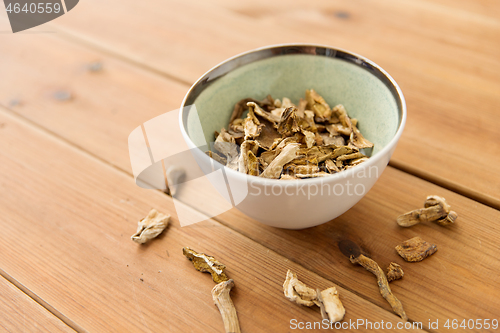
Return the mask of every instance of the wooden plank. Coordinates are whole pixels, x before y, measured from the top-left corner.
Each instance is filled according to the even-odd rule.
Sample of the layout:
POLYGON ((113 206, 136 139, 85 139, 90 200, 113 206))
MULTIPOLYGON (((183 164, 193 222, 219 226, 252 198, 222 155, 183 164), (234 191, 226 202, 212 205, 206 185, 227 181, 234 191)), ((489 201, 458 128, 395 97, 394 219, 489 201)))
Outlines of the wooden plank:
POLYGON ((75 332, 69 327, 56 317, 8 281, 1 277, 0 278, 0 305, 0 329, 4 332, 45 332, 49 333, 56 332, 75 332))
POLYGON ((3 50, 0 54, 0 72, 4 79, 0 80, 0 104, 8 107, 24 117, 46 128, 60 137, 72 142, 102 159, 125 170, 130 171, 127 141, 130 132, 144 122, 160 114, 178 108, 187 89, 186 86, 140 69, 105 55, 57 38, 54 34, 20 34, 18 38, 2 38, 3 50), (88 70, 92 64, 101 64, 102 70, 95 72, 88 70))
MULTIPOLYGON (((213 65, 237 53, 268 44, 301 41, 314 42, 340 46, 368 56, 389 71, 401 85, 406 96, 409 110, 408 124, 394 157, 399 166, 409 171, 414 167, 442 179, 441 184, 457 184, 466 192, 479 194, 478 199, 500 208, 500 146, 490 145, 491 153, 465 158, 463 152, 472 150, 489 142, 498 142, 500 134, 489 124, 500 124, 500 115, 493 110, 500 102, 500 70, 499 53, 500 24, 498 20, 460 9, 450 9, 445 5, 436 5, 420 1, 366 1, 362 6, 346 1, 299 1, 293 5, 288 2, 231 2, 218 0, 219 6, 191 1, 152 1, 146 6, 138 2, 123 3, 116 1, 88 1, 79 5, 78 11, 57 20, 54 25, 80 40, 177 78, 183 82, 192 82, 213 65), (118 11, 113 24, 109 25, 106 14, 118 11), (97 22, 89 27, 87 19, 94 14, 97 22), (431 145, 433 149, 422 149, 431 145)), ((499 10, 496 2, 493 10, 499 10)))
MULTIPOLYGON (((219 332, 222 328, 220 316, 211 298, 210 291, 214 284, 209 275, 198 273, 181 253, 182 246, 188 246, 212 254, 226 264, 228 275, 236 281, 233 299, 240 319, 242 330, 248 332, 289 332, 291 319, 314 322, 320 319, 319 312, 292 304, 283 296, 282 285, 287 268, 296 271, 304 282, 322 289, 333 283, 240 234, 212 220, 181 229, 171 198, 158 191, 151 191, 138 188, 130 177, 47 134, 5 113, 0 111, 0 174, 4 175, 0 181, 0 212, 1 220, 0 251, 10 255, 0 257, 0 266, 6 274, 18 280, 32 292, 84 330, 103 332, 153 331, 184 332, 219 332), (173 214, 171 224, 163 235, 149 245, 140 246, 132 242, 129 237, 135 230, 137 221, 145 215, 151 207, 173 214)), ((339 286, 343 303, 347 309, 346 321, 365 318, 371 321, 389 321, 396 325, 398 317, 339 286)))

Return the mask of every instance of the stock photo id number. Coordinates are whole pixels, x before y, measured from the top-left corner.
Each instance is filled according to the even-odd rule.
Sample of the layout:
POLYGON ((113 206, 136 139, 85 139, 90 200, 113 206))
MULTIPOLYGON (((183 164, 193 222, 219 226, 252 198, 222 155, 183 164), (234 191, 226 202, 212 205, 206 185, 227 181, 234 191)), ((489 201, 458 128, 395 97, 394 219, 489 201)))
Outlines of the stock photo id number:
POLYGON ((79 0, 63 0, 47 2, 46 1, 4 0, 5 9, 13 32, 14 33, 27 30, 53 20, 65 14, 75 7, 79 0))

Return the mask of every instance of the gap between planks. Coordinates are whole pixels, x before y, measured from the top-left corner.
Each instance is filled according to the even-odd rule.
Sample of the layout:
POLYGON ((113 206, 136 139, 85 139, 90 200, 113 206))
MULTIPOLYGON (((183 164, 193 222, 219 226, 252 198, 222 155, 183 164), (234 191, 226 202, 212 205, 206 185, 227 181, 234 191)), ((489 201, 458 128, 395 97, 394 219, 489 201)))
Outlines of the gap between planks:
POLYGON ((398 160, 390 159, 389 166, 421 179, 439 186, 461 195, 477 202, 498 210, 500 210, 500 200, 493 197, 457 183, 451 181, 445 178, 437 176, 428 172, 425 170, 417 168, 408 163, 398 160))
POLYGON ((53 315, 69 327, 75 331, 81 333, 87 333, 87 331, 53 307, 48 303, 34 293, 33 292, 0 268, 0 275, 11 284, 29 297, 35 302, 51 313, 53 315))
MULTIPOLYGON (((395 168, 411 175, 449 190, 459 194, 465 197, 495 209, 500 210, 500 200, 489 195, 475 190, 471 188, 452 181, 445 178, 415 167, 403 161, 399 160, 391 159, 389 165, 395 168)), ((186 91, 193 83, 163 71, 147 64, 139 60, 134 59, 125 55, 115 52, 111 49, 101 46, 89 39, 76 34, 61 29, 57 27, 52 27, 57 31, 58 37, 74 44, 86 47, 92 50, 103 53, 108 56, 162 77, 187 86, 186 91)), ((48 130, 47 131, 68 143, 68 141, 58 135, 48 130)), ((130 175, 130 173, 114 165, 114 167, 130 175)), ((102 161, 109 163, 93 154, 88 152, 92 156, 97 158, 102 161)), ((22 118, 33 124, 35 124, 24 117, 22 118)), ((77 148, 84 150, 81 146, 77 148)))
MULTIPOLYGON (((317 272, 305 267, 301 264, 269 248, 264 244, 256 240, 237 230, 216 217, 209 218, 207 215, 183 201, 182 203, 207 219, 211 219, 216 222, 234 232, 253 243, 257 244, 266 248, 268 252, 272 253, 279 257, 284 257, 290 262, 319 277, 329 281, 335 285, 340 287, 375 306, 381 310, 389 314, 394 314, 394 313, 378 304, 371 301, 369 297, 365 296, 361 293, 329 276, 324 276, 321 272, 317 272)), ((88 158, 97 160, 107 166, 109 166, 115 171, 123 174, 133 179, 133 175, 117 166, 112 164, 105 160, 99 157, 94 155, 81 147, 63 138, 49 130, 5 107, 0 105, 0 113, 8 114, 34 130, 38 130, 48 136, 54 138, 75 149, 88 158)), ((0 267, 0 275, 27 295, 37 303, 55 316, 60 320, 77 332, 88 333, 85 329, 76 323, 38 296, 2 269, 0 267)), ((423 327, 419 329, 424 332, 434 332, 423 327)), ((154 190, 166 196, 171 197, 171 196, 160 190, 154 190)), ((409 317, 408 322, 416 322, 409 317)))

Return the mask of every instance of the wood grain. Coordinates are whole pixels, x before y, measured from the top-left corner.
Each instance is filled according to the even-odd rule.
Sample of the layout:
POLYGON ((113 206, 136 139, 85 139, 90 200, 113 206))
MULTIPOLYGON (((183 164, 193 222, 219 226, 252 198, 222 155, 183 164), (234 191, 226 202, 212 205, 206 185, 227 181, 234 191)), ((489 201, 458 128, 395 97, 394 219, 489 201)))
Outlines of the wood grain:
MULTIPOLYGON (((360 5, 347 1, 299 1, 292 4, 284 1, 237 2, 218 0, 216 5, 192 1, 152 1, 146 6, 136 2, 125 3, 116 0, 104 2, 89 1, 81 5, 75 15, 57 20, 53 25, 85 43, 187 82, 193 82, 204 72, 219 62, 238 53, 263 45, 288 42, 314 42, 342 47, 364 55, 378 63, 390 73, 401 86, 406 97, 409 111, 407 126, 393 159, 408 170, 412 166, 444 180, 442 184, 459 184, 462 189, 479 194, 479 199, 500 209, 500 146, 489 144, 490 154, 474 154, 474 158, 466 158, 464 152, 473 151, 486 143, 499 142, 500 134, 495 129, 500 122, 500 115, 494 111, 500 103, 500 57, 500 22, 497 18, 484 15, 484 5, 472 5, 465 0, 452 5, 443 0, 441 4, 421 1, 365 1, 360 5), (109 25, 105 15, 112 10, 118 10, 116 24, 109 25), (95 24, 88 26, 86 18, 92 15, 96 18, 95 24), (478 10, 469 12, 471 6, 478 10)), ((489 13, 498 11, 500 6, 496 2, 489 13)))
MULTIPOLYGON (((216 217, 215 219, 269 248, 281 254, 324 277, 331 278, 339 285, 358 293, 383 308, 390 309, 389 305, 381 298, 373 276, 360 267, 352 265, 348 258, 350 253, 363 253, 373 259, 385 270, 392 261, 401 264, 405 273, 404 279, 390 284, 392 289, 403 304, 406 312, 412 320, 426 323, 437 320, 444 323, 448 318, 496 318, 500 304, 500 283, 498 279, 500 250, 496 240, 500 235, 498 224, 500 212, 452 192, 392 168, 388 167, 379 180, 366 196, 348 212, 326 224, 316 227, 297 231, 272 228, 252 220, 234 209, 216 217), (432 194, 442 195, 459 215, 455 225, 442 227, 434 223, 424 223, 408 228, 399 227, 396 222, 397 216, 414 209, 423 207, 425 198, 432 194), (416 235, 438 246, 437 253, 419 263, 407 263, 395 252, 395 246, 416 235), (470 306, 456 306, 462 300, 470 306)), ((207 204, 218 205, 207 197, 207 204)), ((197 196, 193 191, 189 196, 197 196)))
POLYGON ((128 154, 127 139, 132 130, 151 118, 179 107, 186 90, 186 86, 133 66, 111 57, 62 40, 53 34, 26 34, 16 38, 6 38, 2 40, 3 50, 0 54, 0 72, 4 79, 0 80, 0 104, 13 110, 24 117, 44 127, 63 139, 71 142, 114 165, 130 172, 130 160, 128 154), (102 70, 95 72, 90 71, 89 66, 95 63, 101 64, 102 70), (60 99, 65 94, 70 96, 66 99, 60 99))
MULTIPOLYGON (((5 62, 12 63, 19 72, 25 66, 36 69, 30 72, 27 82, 35 82, 39 84, 26 84, 21 91, 18 84, 1 86, 2 100, 8 103, 10 97, 25 91, 22 104, 11 106, 17 112, 115 165, 128 170, 125 127, 131 130, 143 121, 157 115, 163 105, 173 105, 175 97, 181 99, 183 87, 120 61, 51 36, 36 39, 25 36, 28 41, 41 49, 41 45, 48 45, 60 51, 54 53, 42 52, 33 58, 18 42, 9 44, 12 53, 4 52, 5 62), (58 101, 49 93, 40 93, 45 84, 66 87, 65 82, 73 82, 70 87, 75 97, 68 101, 58 101), (89 73, 86 69, 86 64, 97 59, 103 62, 103 73, 89 73), (115 118, 105 100, 112 105, 120 102, 115 118), (104 130, 105 138, 98 135, 87 135, 104 130), (149 101, 148 108, 140 109, 140 105, 149 101), (93 112, 91 117, 85 116, 85 112, 93 112), (148 88, 135 93, 142 86, 148 88), (123 102, 122 96, 129 96, 123 102)), ((363 271, 352 267, 338 249, 338 243, 344 240, 343 244, 356 243, 383 266, 398 258, 392 249, 398 242, 411 237, 421 229, 394 230, 393 220, 398 214, 420 206, 425 196, 434 192, 443 193, 443 189, 389 168, 368 196, 344 216, 324 226, 300 232, 286 231, 264 227, 234 210, 216 218, 225 224, 292 260, 364 296, 386 310, 390 310, 378 294, 371 276, 363 271), (324 258, 320 256, 322 249, 332 248, 333 252, 324 258), (358 271, 360 275, 353 281, 352 270, 358 271), (339 268, 330 262, 343 263, 339 268), (394 193, 394 187, 401 189, 394 193)), ((478 222, 464 224, 468 229, 460 232, 460 238, 454 233, 446 234, 445 248, 453 248, 452 254, 466 254, 465 261, 455 256, 448 257, 443 265, 454 272, 456 282, 448 285, 448 274, 438 271, 442 262, 433 258, 432 275, 441 277, 436 286, 422 285, 428 274, 426 262, 409 267, 408 281, 397 290, 405 295, 410 318, 426 321, 429 317, 429 305, 435 317, 443 319, 456 314, 465 315, 465 309, 453 307, 457 298, 446 297, 447 293, 458 293, 469 273, 464 272, 477 256, 485 260, 478 264, 478 272, 474 277, 480 284, 495 289, 495 272, 499 269, 492 258, 499 255, 497 249, 489 245, 484 250, 486 254, 479 255, 477 239, 487 244, 493 244, 499 232, 494 226, 498 216, 496 212, 465 198, 455 195, 461 206, 468 211, 469 220, 478 222), (419 299, 421 289, 425 297, 419 299), (458 262, 459 267, 455 269, 454 261, 458 262), (468 239, 467 234, 476 235, 468 239), (421 269, 419 265, 425 265, 426 269, 421 269), (473 229, 477 223, 480 229, 473 229)), ((488 316, 498 305, 490 292, 481 288, 470 297, 470 302, 482 302, 483 306, 475 310, 476 316, 488 316)), ((417 226, 427 231, 425 235, 438 244, 442 244, 434 233, 447 230, 432 226, 417 226)), ((460 215, 457 227, 461 230, 462 212, 457 209, 460 215)), ((4 67, 2 71, 8 73, 9 67, 4 67)))
POLYGON ((56 332, 75 332, 73 330, 44 308, 5 279, 0 277, 0 308, 0 330, 3 332, 45 332, 49 333, 56 332))
MULTIPOLYGON (((191 228, 179 228, 176 220, 166 235, 144 249, 130 247, 128 237, 135 229, 135 222, 153 205, 173 209, 171 201, 159 194, 135 188, 131 179, 7 115, 0 122, 2 164, 1 196, 2 225, 14 234, 20 225, 27 235, 19 242, 3 238, 2 248, 11 255, 1 259, 0 268, 21 279, 39 296, 90 331, 162 330, 183 331, 202 315, 202 319, 193 330, 220 331, 221 323, 207 291, 211 290, 210 278, 193 271, 184 258, 171 255, 188 242, 226 262, 244 285, 237 283, 235 303, 252 305, 243 310, 242 328, 254 331, 287 331, 291 316, 315 321, 319 313, 298 308, 281 297, 280 282, 290 265, 311 285, 328 286, 330 280, 344 287, 349 318, 395 319, 380 296, 370 273, 351 265, 342 253, 358 246, 385 267, 392 260, 400 260, 392 248, 400 241, 418 235, 438 245, 438 253, 419 264, 402 263, 407 275, 392 285, 411 319, 419 321, 453 318, 488 318, 498 314, 498 235, 499 212, 389 167, 370 194, 345 215, 323 226, 299 232, 267 228, 233 210, 216 218, 235 232, 211 220, 191 228), (427 224, 400 230, 393 221, 398 214, 421 206, 426 194, 443 194, 461 216, 452 229, 427 224), (248 273, 249 268, 263 265, 267 276, 248 273), (272 282, 253 288, 254 279, 272 282), (198 301, 184 299, 187 293, 198 296, 198 301), (167 266, 168 278, 156 272, 167 266), (256 300, 264 298, 264 305, 258 308, 256 300), (258 246, 238 232, 264 245, 258 246), (26 256, 26 263, 14 259, 26 256), (230 251, 240 254, 240 261, 230 251)), ((86 151, 124 170, 129 169, 126 141, 129 132, 144 121, 178 106, 188 85, 212 65, 239 52, 269 43, 304 41, 339 45, 370 57, 389 71, 400 83, 406 95, 410 113, 407 128, 394 157, 401 169, 409 166, 464 189, 492 198, 490 205, 498 204, 498 152, 498 125, 499 54, 497 8, 486 11, 478 4, 440 0, 441 5, 420 1, 398 3, 367 1, 361 7, 345 1, 322 1, 285 7, 281 2, 230 3, 220 0, 217 6, 192 2, 153 2, 147 5, 137 2, 82 2, 76 10, 53 23, 63 34, 2 38, 0 103, 86 151), (103 72, 89 72, 87 65, 96 60, 103 62, 103 72), (487 142, 488 151, 467 159, 465 152, 475 152, 487 142), (113 26, 107 20, 110 9, 117 14, 113 26), (88 17, 95 19, 89 27, 88 17)))
MULTIPOLYGON (((227 274, 236 281, 233 297, 243 332, 288 332, 293 318, 303 321, 317 321, 320 317, 319 311, 300 307, 290 302, 283 296, 282 286, 287 268, 294 270, 305 283, 322 289, 333 285, 329 280, 303 268, 287 258, 212 220, 181 229, 171 198, 159 192, 140 189, 134 183, 131 177, 0 110, 0 121, 3 125, 0 131, 0 172, 10 177, 2 177, 0 184, 0 210, 2 233, 0 237, 0 251, 9 255, 0 257, 0 265, 5 273, 20 281, 28 289, 85 330, 99 332, 163 331, 176 332, 218 332, 223 328, 220 316, 210 294, 213 284, 210 276, 196 271, 181 252, 182 246, 189 246, 197 250, 211 254, 227 265, 227 274), (159 238, 145 246, 139 246, 128 238, 135 232, 137 221, 145 215, 151 207, 173 214, 171 224, 159 238)), ((371 321, 392 321, 395 326, 399 319, 395 315, 339 286, 339 293, 347 310, 346 321, 365 318, 371 321)))

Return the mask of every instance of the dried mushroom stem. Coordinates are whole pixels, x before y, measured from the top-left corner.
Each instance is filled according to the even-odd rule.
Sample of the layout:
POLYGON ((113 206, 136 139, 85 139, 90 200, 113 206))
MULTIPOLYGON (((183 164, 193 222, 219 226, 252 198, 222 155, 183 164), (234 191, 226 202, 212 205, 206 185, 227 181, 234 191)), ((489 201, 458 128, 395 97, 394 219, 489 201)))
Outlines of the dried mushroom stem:
POLYGON ((230 291, 234 286, 234 282, 231 278, 227 281, 225 281, 218 284, 212 289, 212 296, 215 304, 218 308, 221 314, 224 325, 225 331, 227 333, 239 333, 241 332, 238 319, 236 310, 232 301, 230 297, 230 291))
POLYGON ((401 244, 396 246, 396 250, 401 257, 405 260, 409 262, 416 262, 421 261, 429 256, 433 254, 437 251, 437 246, 433 244, 429 243, 425 241, 419 237, 415 237, 401 243, 401 244))
POLYGON ((139 221, 137 230, 135 234, 131 236, 132 241, 141 244, 145 243, 150 240, 158 236, 165 229, 168 224, 170 219, 170 215, 163 214, 159 212, 155 209, 152 209, 145 218, 139 221))
POLYGON ((435 221, 444 217, 448 214, 441 205, 436 205, 427 208, 423 208, 412 211, 402 215, 397 218, 397 222, 400 226, 407 227, 412 226, 421 222, 428 222, 435 221))
POLYGON ((401 279, 404 275, 404 273, 402 267, 398 264, 392 261, 387 269, 387 276, 388 282, 391 282, 395 280, 401 279))
POLYGON ((226 266, 211 256, 206 255, 202 253, 198 253, 188 247, 183 247, 183 253, 189 260, 193 262, 194 267, 201 272, 207 272, 211 274, 214 282, 217 283, 223 282, 228 280, 228 278, 224 271, 226 266))
POLYGON ((383 271, 376 262, 369 258, 361 254, 357 257, 351 256, 349 260, 353 263, 356 263, 362 266, 367 270, 372 273, 376 276, 379 288, 381 294, 388 302, 391 306, 394 312, 400 316, 403 320, 407 321, 408 318, 404 310, 400 301, 393 294, 389 286, 388 281, 383 271))
POLYGON ((397 223, 403 227, 409 227, 422 222, 435 222, 441 225, 447 225, 455 222, 458 213, 451 211, 451 207, 449 206, 444 198, 436 195, 429 195, 424 202, 424 208, 417 209, 402 215, 397 218, 397 223))

